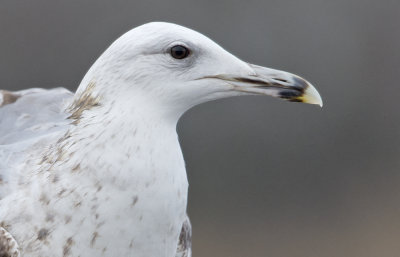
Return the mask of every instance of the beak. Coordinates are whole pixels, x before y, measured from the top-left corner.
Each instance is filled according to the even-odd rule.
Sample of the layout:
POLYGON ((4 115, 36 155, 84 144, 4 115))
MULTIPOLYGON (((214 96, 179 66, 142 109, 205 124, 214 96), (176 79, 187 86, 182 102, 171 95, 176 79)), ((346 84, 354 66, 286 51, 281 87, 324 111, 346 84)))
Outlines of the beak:
POLYGON ((322 107, 323 103, 318 91, 306 80, 294 74, 278 70, 271 69, 255 65, 249 64, 254 71, 254 74, 245 76, 223 75, 210 76, 209 78, 222 79, 232 86, 232 90, 253 94, 268 95, 293 102, 300 102, 319 105, 322 107))

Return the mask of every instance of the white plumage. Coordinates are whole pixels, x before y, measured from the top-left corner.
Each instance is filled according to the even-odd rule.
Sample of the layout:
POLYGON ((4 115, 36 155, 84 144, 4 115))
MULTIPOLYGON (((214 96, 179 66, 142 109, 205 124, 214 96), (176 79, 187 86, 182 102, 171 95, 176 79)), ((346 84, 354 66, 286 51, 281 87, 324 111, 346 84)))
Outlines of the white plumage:
POLYGON ((186 212, 188 186, 185 167, 176 132, 176 124, 179 118, 186 110, 199 103, 220 98, 248 94, 265 94, 293 101, 323 104, 317 92, 308 82, 295 75, 245 63, 226 51, 206 37, 192 30, 173 24, 157 22, 143 25, 130 31, 113 43, 88 71, 75 94, 61 88, 52 90, 32 89, 16 92, 0 91, 0 228, 0 256, 86 256, 185 257, 191 256, 191 231, 186 212), (181 57, 182 49, 187 50, 187 56, 181 57), (180 52, 172 53, 177 45, 180 52))

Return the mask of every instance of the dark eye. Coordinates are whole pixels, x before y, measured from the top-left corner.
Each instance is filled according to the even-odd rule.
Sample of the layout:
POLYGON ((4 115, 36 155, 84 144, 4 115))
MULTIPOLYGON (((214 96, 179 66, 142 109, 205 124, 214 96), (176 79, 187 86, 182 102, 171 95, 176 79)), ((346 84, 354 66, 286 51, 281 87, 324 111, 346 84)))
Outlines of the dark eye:
POLYGON ((176 59, 183 59, 187 57, 190 54, 190 50, 184 46, 180 45, 175 45, 177 46, 173 46, 170 51, 171 56, 176 59))

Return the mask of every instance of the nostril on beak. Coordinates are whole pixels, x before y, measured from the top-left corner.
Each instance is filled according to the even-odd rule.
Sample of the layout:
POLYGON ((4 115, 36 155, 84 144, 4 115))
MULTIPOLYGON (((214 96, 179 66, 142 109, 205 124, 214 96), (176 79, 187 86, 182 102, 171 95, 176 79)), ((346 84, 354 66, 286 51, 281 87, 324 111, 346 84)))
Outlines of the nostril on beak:
POLYGON ((273 80, 280 81, 281 82, 288 83, 288 81, 284 79, 277 78, 273 78, 273 80))

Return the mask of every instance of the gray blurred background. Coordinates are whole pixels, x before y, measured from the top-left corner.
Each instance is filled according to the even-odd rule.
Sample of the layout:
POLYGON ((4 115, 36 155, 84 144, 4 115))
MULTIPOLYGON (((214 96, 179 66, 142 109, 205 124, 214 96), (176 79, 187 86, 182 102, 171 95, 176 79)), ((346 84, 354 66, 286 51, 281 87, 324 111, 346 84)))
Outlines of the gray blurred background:
POLYGON ((400 257, 400 117, 398 109, 400 96, 399 80, 400 68, 400 1, 344 0, 331 1, 265 0, 232 1, 224 0, 203 1, 187 0, 174 1, 72 0, 67 1, 41 0, 32 1, 2 0, 0 6, 0 88, 14 90, 35 87, 52 87, 61 86, 75 90, 86 71, 107 46, 120 35, 131 28, 150 21, 170 21, 187 26, 206 34, 238 57, 249 62, 293 72, 306 77, 317 87, 324 100, 324 107, 284 102, 268 97, 241 97, 203 104, 186 113, 179 123, 178 130, 186 161, 190 185, 189 213, 194 227, 194 257, 236 257, 259 256, 290 257, 335 257, 339 256, 400 257))

